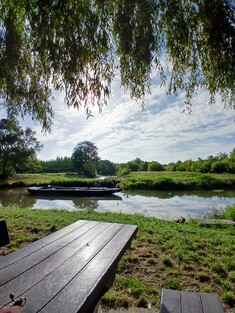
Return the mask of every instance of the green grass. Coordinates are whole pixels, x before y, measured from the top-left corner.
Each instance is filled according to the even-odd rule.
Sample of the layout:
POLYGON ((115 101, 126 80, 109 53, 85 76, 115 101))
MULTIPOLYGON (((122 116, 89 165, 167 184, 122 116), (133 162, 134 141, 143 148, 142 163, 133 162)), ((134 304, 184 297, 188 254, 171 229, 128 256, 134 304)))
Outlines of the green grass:
POLYGON ((94 179, 88 179, 75 174, 57 173, 26 174, 17 174, 6 180, 0 180, 0 187, 12 187, 36 185, 50 184, 65 185, 69 186, 76 185, 88 185, 101 184, 104 186, 114 186, 119 184, 121 188, 125 190, 129 189, 156 190, 190 190, 201 189, 212 190, 220 192, 224 189, 234 188, 235 184, 235 174, 203 174, 192 172, 170 172, 164 171, 162 172, 134 172, 124 177, 119 178, 111 177, 104 180, 94 179))
POLYGON ((19 187, 35 185, 44 185, 48 184, 55 185, 61 185, 70 186, 77 185, 75 186, 84 185, 92 185, 101 183, 105 186, 113 186, 117 184, 116 179, 108 178, 106 180, 94 179, 88 179, 83 176, 75 174, 61 173, 42 173, 38 174, 16 174, 8 178, 9 179, 0 180, 0 188, 7 187, 19 187))
POLYGON ((128 215, 116 213, 101 213, 90 210, 73 212, 52 210, 38 210, 11 208, 0 208, 0 219, 6 219, 11 239, 11 244, 0 249, 2 255, 13 251, 25 245, 80 219, 126 223, 138 225, 138 233, 129 250, 125 253, 118 266, 116 278, 113 286, 103 298, 103 303, 112 306, 149 306, 159 308, 160 292, 162 287, 192 291, 218 292, 221 297, 224 307, 232 309, 235 304, 235 262, 235 228, 231 226, 217 227, 201 227, 193 221, 183 224, 137 215, 128 215))
POLYGON ((133 172, 126 176, 122 178, 120 186, 124 189, 144 189, 167 190, 188 190, 199 189, 214 190, 218 190, 226 188, 233 188, 235 185, 235 175, 226 173, 224 174, 204 174, 193 172, 170 172, 164 171, 162 172, 133 172))

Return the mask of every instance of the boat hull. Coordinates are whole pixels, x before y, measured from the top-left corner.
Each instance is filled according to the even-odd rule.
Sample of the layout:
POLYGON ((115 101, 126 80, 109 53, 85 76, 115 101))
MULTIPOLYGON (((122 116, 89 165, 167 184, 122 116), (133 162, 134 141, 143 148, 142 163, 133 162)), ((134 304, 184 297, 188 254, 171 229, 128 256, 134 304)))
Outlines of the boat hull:
POLYGON ((49 186, 45 187, 30 187, 28 188, 28 192, 33 195, 58 196, 80 196, 96 196, 94 197, 111 195, 114 193, 119 192, 122 190, 119 188, 97 187, 64 187, 49 186))

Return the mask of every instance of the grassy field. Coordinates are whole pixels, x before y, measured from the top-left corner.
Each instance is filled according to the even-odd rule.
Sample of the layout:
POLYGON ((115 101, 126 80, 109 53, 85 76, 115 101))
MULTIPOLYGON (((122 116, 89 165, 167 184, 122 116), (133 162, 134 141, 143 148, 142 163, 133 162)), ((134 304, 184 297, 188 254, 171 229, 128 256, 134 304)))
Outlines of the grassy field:
POLYGON ((145 307, 151 304, 152 308, 159 308, 160 292, 162 287, 192 291, 218 292, 227 312, 235 312, 235 228, 231 226, 221 226, 201 227, 193 221, 183 224, 135 215, 130 215, 107 213, 100 213, 90 210, 73 212, 50 210, 36 210, 12 208, 0 208, 0 219, 6 219, 11 239, 11 244, 0 249, 2 255, 9 253, 23 246, 63 227, 79 219, 126 223, 138 225, 139 230, 137 236, 133 241, 132 246, 126 253, 119 264, 116 278, 114 285, 101 301, 105 304, 113 307, 120 306, 138 306, 145 307))
POLYGON ((231 189, 235 187, 235 174, 204 174, 192 172, 169 172, 166 171, 162 172, 134 172, 124 177, 111 177, 104 179, 88 179, 75 174, 57 173, 24 174, 17 174, 6 180, 0 180, 0 187, 12 187, 49 184, 60 185, 88 185, 101 184, 105 186, 111 186, 118 185, 123 189, 142 189, 165 190, 176 190, 213 189, 231 189))
POLYGON ((84 178, 78 175, 69 174, 63 173, 42 173, 38 174, 16 174, 4 180, 0 180, 0 187, 6 185, 16 185, 28 186, 38 184, 52 184, 52 182, 56 183, 57 182, 64 182, 80 180, 84 179, 84 178))
POLYGON ((203 176, 207 175, 213 178, 218 179, 225 181, 231 180, 235 180, 235 174, 226 173, 218 174, 203 174, 195 172, 171 172, 167 171, 155 172, 149 172, 145 171, 147 172, 133 172, 127 177, 131 177, 141 179, 150 178, 148 179, 161 178, 168 178, 172 179, 177 182, 184 181, 193 181, 196 177, 203 176))
POLYGON ((164 171, 162 172, 134 172, 122 178, 120 186, 124 189, 148 189, 171 190, 182 190, 205 189, 212 189, 235 188, 235 174, 230 174, 226 173, 222 174, 204 174, 193 172, 170 172, 164 171))

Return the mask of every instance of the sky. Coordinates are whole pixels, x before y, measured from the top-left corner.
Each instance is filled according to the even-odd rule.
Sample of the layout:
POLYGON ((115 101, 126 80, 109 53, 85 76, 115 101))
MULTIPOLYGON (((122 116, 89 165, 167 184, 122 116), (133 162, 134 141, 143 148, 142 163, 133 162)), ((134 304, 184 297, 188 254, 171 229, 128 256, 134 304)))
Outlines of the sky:
POLYGON ((231 109, 225 109, 219 98, 213 106, 208 104, 209 98, 206 92, 200 92, 193 100, 192 114, 184 112, 185 107, 183 94, 177 97, 166 95, 166 90, 160 87, 157 80, 152 80, 151 94, 146 97, 145 111, 141 110, 141 102, 132 101, 128 93, 122 91, 118 79, 113 83, 112 94, 107 106, 103 107, 102 113, 96 108, 92 109, 93 117, 87 118, 84 110, 69 109, 64 102, 64 93, 54 93, 53 107, 54 113, 52 132, 48 134, 41 133, 41 126, 33 123, 27 118, 20 125, 28 126, 35 130, 37 139, 45 146, 37 155, 40 160, 49 160, 58 157, 71 156, 76 145, 83 141, 90 141, 97 146, 99 157, 117 163, 124 163, 139 158, 144 161, 157 161, 164 165, 172 162, 183 161, 188 159, 195 160, 199 158, 205 159, 210 155, 216 156, 220 152, 230 153, 235 146, 235 111, 231 109))
POLYGON ((164 165, 172 162, 183 161, 188 159, 195 160, 199 158, 205 159, 210 155, 216 156, 220 152, 230 153, 235 147, 235 111, 231 109, 224 109, 223 105, 218 98, 215 104, 209 105, 209 98, 206 92, 200 92, 193 99, 192 113, 183 112, 185 108, 183 94, 177 97, 166 95, 166 90, 160 87, 154 78, 150 93, 146 98, 145 110, 141 110, 141 102, 132 101, 128 93, 124 93, 120 87, 120 83, 117 79, 112 86, 112 96, 106 105, 100 114, 97 108, 92 109, 93 117, 87 119, 85 112, 67 108, 62 93, 54 92, 54 99, 52 103, 54 114, 52 129, 51 133, 43 134, 39 124, 34 124, 28 117, 20 124, 23 128, 28 126, 36 131, 36 138, 43 144, 43 148, 37 155, 39 160, 50 160, 59 157, 71 156, 76 145, 83 141, 90 141, 96 145, 101 159, 109 160, 115 163, 124 163, 139 158, 144 161, 157 161, 164 165))

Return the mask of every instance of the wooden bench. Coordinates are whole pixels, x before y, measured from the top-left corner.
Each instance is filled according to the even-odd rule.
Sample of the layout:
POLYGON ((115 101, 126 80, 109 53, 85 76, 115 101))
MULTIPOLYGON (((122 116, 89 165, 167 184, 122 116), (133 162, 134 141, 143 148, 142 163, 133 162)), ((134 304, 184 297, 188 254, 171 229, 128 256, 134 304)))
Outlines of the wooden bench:
POLYGON ((122 256, 130 245, 132 240, 137 232, 137 226, 124 224, 80 220, 15 252, 0 258, 0 307, 10 305, 9 293, 13 293, 16 298, 21 297, 25 297, 27 301, 23 309, 23 313, 54 313, 93 312, 102 296, 112 285, 115 275, 117 265, 122 256))
POLYGON ((167 289, 163 288, 162 291, 161 300, 160 313, 223 313, 224 311, 220 300, 218 294, 214 293, 205 293, 189 292, 167 289))
POLYGON ((5 220, 1 220, 0 223, 0 247, 4 246, 10 243, 9 235, 8 232, 6 222, 5 220))

